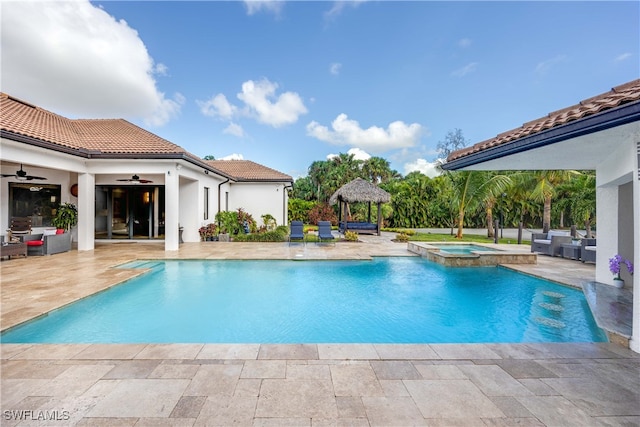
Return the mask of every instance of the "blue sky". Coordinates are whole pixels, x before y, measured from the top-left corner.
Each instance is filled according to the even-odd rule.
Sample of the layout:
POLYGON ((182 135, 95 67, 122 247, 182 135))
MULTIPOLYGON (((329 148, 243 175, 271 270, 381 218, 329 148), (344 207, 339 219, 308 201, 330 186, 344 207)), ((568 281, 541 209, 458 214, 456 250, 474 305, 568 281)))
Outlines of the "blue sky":
POLYGON ((402 2, 380 1, 336 2, 207 1, 185 2, 30 2, 2 1, 2 91, 71 118, 124 118, 200 156, 233 157, 252 160, 299 178, 313 161, 351 150, 358 156, 384 156, 402 175, 417 169, 429 174, 437 157, 436 144, 457 127, 472 144, 640 77, 640 2, 402 2))

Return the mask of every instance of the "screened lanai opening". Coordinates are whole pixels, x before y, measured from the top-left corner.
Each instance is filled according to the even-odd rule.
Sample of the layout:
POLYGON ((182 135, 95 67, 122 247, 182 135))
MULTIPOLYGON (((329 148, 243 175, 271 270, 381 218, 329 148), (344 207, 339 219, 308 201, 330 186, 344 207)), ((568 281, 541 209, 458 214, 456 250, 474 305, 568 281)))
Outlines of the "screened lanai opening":
POLYGON ((163 239, 165 234, 164 219, 165 194, 164 186, 129 185, 131 186, 96 186, 96 204, 95 239, 124 240, 140 240, 163 239))

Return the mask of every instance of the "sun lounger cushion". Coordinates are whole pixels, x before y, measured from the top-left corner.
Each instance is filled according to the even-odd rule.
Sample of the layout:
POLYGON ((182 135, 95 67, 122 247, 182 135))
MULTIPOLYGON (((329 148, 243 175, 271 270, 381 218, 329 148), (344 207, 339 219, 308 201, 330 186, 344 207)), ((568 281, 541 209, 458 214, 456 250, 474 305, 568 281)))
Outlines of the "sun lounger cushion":
POLYGON ((549 239, 534 239, 535 244, 536 243, 540 243, 549 244, 551 243, 551 240, 549 239))

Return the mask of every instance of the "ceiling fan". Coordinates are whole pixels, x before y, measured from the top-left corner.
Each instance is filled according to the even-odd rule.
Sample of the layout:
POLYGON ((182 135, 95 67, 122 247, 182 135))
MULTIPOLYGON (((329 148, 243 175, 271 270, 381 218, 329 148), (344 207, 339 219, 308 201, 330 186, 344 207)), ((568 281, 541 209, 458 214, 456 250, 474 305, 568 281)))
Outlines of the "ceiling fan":
POLYGON ((125 179, 117 179, 117 181, 129 182, 134 183, 140 183, 144 184, 147 183, 151 183, 154 181, 144 179, 140 179, 140 177, 139 176, 134 174, 131 178, 125 179))
POLYGON ((17 173, 13 174, 2 174, 2 177, 14 177, 19 180, 28 180, 28 181, 36 179, 37 180, 46 180, 47 178, 37 176, 29 175, 28 175, 26 171, 23 170, 23 166, 21 163, 20 168, 21 169, 15 172, 17 173))

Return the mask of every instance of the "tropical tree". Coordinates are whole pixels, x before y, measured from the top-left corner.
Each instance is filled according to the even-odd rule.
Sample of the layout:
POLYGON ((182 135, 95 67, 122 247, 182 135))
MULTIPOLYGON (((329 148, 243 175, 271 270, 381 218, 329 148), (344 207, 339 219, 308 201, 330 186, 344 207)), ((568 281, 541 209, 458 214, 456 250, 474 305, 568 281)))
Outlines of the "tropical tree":
POLYGON ((558 186, 566 182, 580 173, 576 171, 556 170, 542 170, 529 172, 529 182, 524 185, 531 188, 530 197, 534 201, 543 203, 543 214, 542 218, 543 232, 548 232, 551 227, 551 204, 553 199, 556 195, 558 186))
POLYGON ((464 137, 462 131, 457 128, 452 131, 448 132, 443 141, 439 141, 437 145, 437 150, 439 154, 445 160, 452 152, 463 148, 467 146, 468 142, 464 137))
POLYGON ((596 221, 596 177, 594 173, 590 172, 585 172, 571 181, 568 192, 573 196, 569 198, 570 202, 571 214, 573 221, 578 224, 584 224, 586 231, 586 237, 591 239, 592 235, 591 225, 596 221))
POLYGON ((499 174, 495 174, 485 171, 456 171, 447 174, 451 180, 453 191, 453 200, 457 208, 457 231, 456 238, 461 239, 463 235, 464 222, 466 213, 474 213, 488 199, 502 193, 510 185, 511 181, 507 175, 499 174))
POLYGON ((396 177, 397 173, 396 171, 391 170, 389 162, 383 158, 374 156, 365 161, 362 166, 362 178, 376 184, 387 182, 396 177))
POLYGON ((316 194, 314 186, 310 176, 307 176, 296 179, 296 180, 290 193, 290 197, 304 200, 309 201, 316 200, 316 194))

